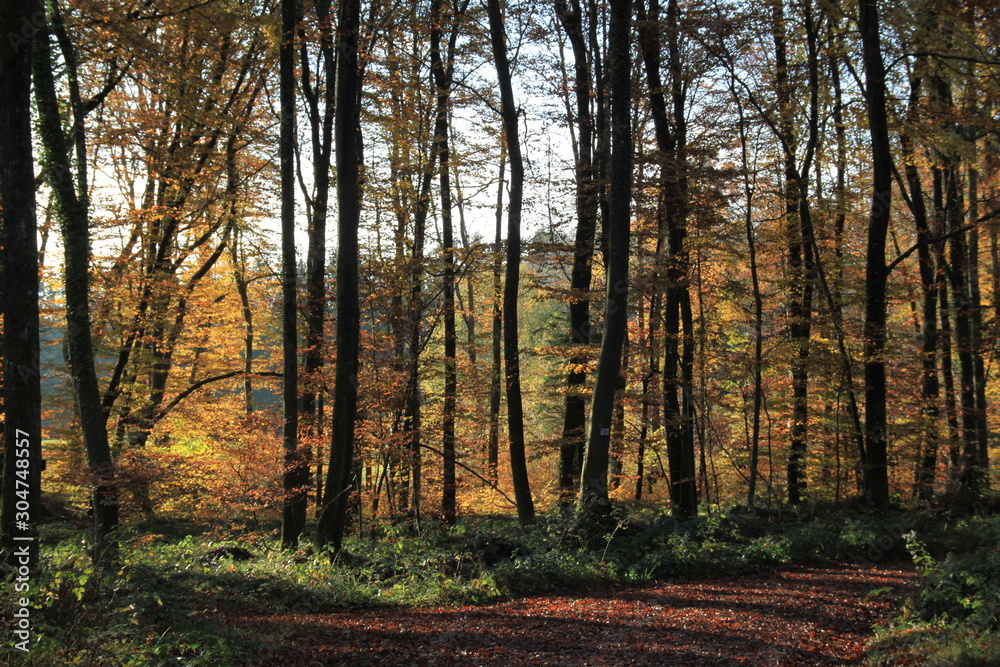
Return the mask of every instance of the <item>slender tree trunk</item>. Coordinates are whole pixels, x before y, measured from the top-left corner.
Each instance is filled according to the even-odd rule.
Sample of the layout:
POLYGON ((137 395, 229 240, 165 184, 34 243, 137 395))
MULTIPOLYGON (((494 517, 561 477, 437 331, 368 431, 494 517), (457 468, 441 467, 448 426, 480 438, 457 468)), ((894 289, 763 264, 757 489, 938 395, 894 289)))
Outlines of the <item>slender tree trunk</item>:
POLYGON ((592 278, 592 266, 597 220, 598 187, 595 181, 593 148, 594 134, 592 107, 592 78, 583 24, 582 9, 578 0, 573 0, 569 6, 565 0, 556 0, 557 14, 570 40, 574 57, 574 75, 576 99, 576 130, 578 145, 575 181, 577 222, 570 282, 571 298, 569 305, 569 342, 575 351, 570 355, 561 444, 559 485, 561 502, 568 505, 575 495, 581 466, 586 424, 586 398, 583 391, 586 380, 587 348, 590 342, 590 293, 592 278))
POLYGON ((697 514, 697 486, 694 450, 693 355, 693 329, 688 288, 688 251, 685 245, 687 235, 686 114, 686 97, 683 81, 678 32, 680 28, 678 3, 672 0, 668 4, 666 25, 667 47, 671 77, 670 87, 671 109, 669 109, 660 73, 659 0, 650 0, 648 14, 642 5, 639 17, 640 45, 650 92, 650 105, 661 168, 660 186, 662 190, 658 208, 659 233, 667 238, 668 261, 664 321, 665 342, 663 371, 664 419, 667 435, 668 462, 670 469, 671 498, 675 513, 683 519, 697 514))
POLYGON ((283 386, 283 436, 284 458, 283 483, 284 493, 282 521, 282 548, 295 549, 305 525, 308 469, 298 445, 298 418, 297 281, 296 254, 294 238, 295 204, 294 140, 295 126, 295 99, 294 38, 298 21, 296 0, 282 0, 282 39, 279 49, 280 71, 280 142, 279 146, 281 191, 283 386))
POLYGON ((963 234, 957 233, 963 222, 959 167, 951 157, 945 157, 945 215, 949 232, 953 234, 948 242, 948 260, 945 265, 955 304, 954 321, 955 344, 960 360, 960 393, 962 432, 962 458, 958 492, 967 499, 978 498, 986 487, 987 471, 980 466, 983 456, 979 451, 986 425, 984 412, 980 408, 977 393, 977 365, 981 363, 980 347, 972 312, 974 308, 968 277, 970 264, 968 247, 963 234))
MULTIPOLYGON (((36 234, 35 192, 31 127, 31 75, 32 35, 10 32, 0 43, 0 211, 3 334, 2 349, 3 373, 3 430, 2 493, 0 497, 0 560, 16 580, 13 590, 18 590, 38 564, 39 546, 37 539, 41 512, 41 397, 39 363, 39 255, 36 234)), ((0 18, 6 27, 26 26, 40 14, 37 2, 4 2, 0 8, 0 18)), ((44 31, 37 40, 48 39, 44 31)), ((49 168, 57 166, 50 161, 49 168)))
POLYGON ((607 477, 610 439, 615 392, 618 386, 627 322, 628 274, 632 178, 631 89, 631 67, 630 38, 631 3, 626 0, 610 0, 609 48, 611 113, 611 147, 608 229, 609 243, 604 332, 591 405, 591 419, 584 458, 578 507, 581 512, 602 516, 608 512, 607 477))
POLYGON ((491 383, 488 451, 487 456, 488 478, 492 486, 496 487, 498 483, 499 433, 501 399, 502 345, 502 278, 503 260, 502 247, 503 195, 505 179, 506 153, 505 140, 501 150, 495 217, 495 236, 493 248, 493 294, 491 383))
MULTIPOLYGON (((320 374, 324 361, 324 335, 326 300, 326 230, 329 204, 330 172, 332 153, 332 137, 335 108, 335 59, 333 45, 333 31, 330 0, 319 0, 314 7, 319 29, 319 51, 323 76, 317 70, 315 84, 310 75, 310 63, 307 39, 301 39, 301 70, 302 90, 306 99, 312 150, 312 163, 314 184, 312 197, 308 197, 308 246, 306 263, 305 346, 303 357, 304 384, 301 401, 302 418, 311 437, 303 452, 303 465, 309 470, 313 459, 312 444, 322 438, 321 421, 320 374)), ((317 466, 323 466, 317 455, 317 466)), ((317 493, 317 504, 322 500, 317 493)), ((317 481, 321 474, 318 468, 317 481)))
POLYGON ((885 260, 886 240, 889 225, 891 200, 892 158, 889 140, 885 74, 880 42, 877 0, 861 0, 859 25, 862 41, 868 108, 869 129, 872 145, 873 186, 866 259, 864 344, 866 392, 866 459, 863 463, 866 499, 875 507, 886 507, 889 502, 887 442, 887 387, 885 361, 887 314, 887 268, 885 260))
POLYGON ((763 398, 762 376, 763 360, 763 298, 761 292, 757 261, 756 240, 753 218, 754 179, 755 175, 751 169, 748 151, 748 141, 744 111, 734 86, 732 90, 739 116, 739 129, 743 175, 744 196, 746 201, 744 223, 749 259, 749 265, 754 303, 754 352, 751 361, 751 371, 753 386, 753 395, 750 442, 750 466, 747 497, 747 505, 752 508, 756 507, 756 495, 759 461, 760 421, 763 398))
POLYGON ((337 353, 331 427, 330 461, 316 533, 317 549, 331 545, 335 552, 340 552, 347 527, 350 495, 355 486, 355 428, 358 412, 358 399, 360 331, 359 272, 360 179, 363 160, 360 125, 361 75, 359 56, 360 0, 343 0, 339 7, 338 21, 336 114, 334 126, 337 175, 338 229, 336 300, 337 309, 336 342, 337 353))
POLYGON ((431 5, 430 54, 432 74, 434 78, 436 101, 434 145, 434 156, 438 164, 441 203, 443 260, 442 290, 444 329, 444 400, 442 416, 442 496, 441 515, 444 522, 451 525, 456 519, 455 419, 457 404, 457 350, 455 312, 455 271, 450 174, 450 158, 448 112, 451 92, 454 44, 456 38, 460 11, 456 9, 452 25, 447 58, 442 58, 441 47, 443 16, 443 0, 433 0, 431 5))
MULTIPOLYGON (((69 145, 61 124, 61 114, 56 94, 48 31, 42 28, 35 40, 34 58, 35 94, 39 120, 38 125, 43 148, 43 165, 55 200, 56 214, 62 230, 64 249, 64 267, 68 349, 75 396, 83 431, 83 438, 89 466, 95 479, 91 495, 95 534, 93 552, 95 562, 113 561, 117 547, 111 536, 118 523, 118 495, 107 431, 107 414, 104 410, 95 369, 89 298, 91 248, 89 230, 88 192, 81 188, 86 180, 73 179, 69 145)), ((76 124, 82 128, 81 109, 72 109, 76 124)), ((77 163, 77 169, 86 173, 86 160, 77 163)))
MULTIPOLYGON (((659 374, 659 351, 656 343, 659 331, 660 303, 659 293, 654 291, 650 298, 650 304, 645 324, 645 341, 648 352, 647 360, 648 369, 642 380, 642 401, 639 436, 636 459, 636 483, 633 498, 637 500, 642 500, 644 484, 649 485, 645 464, 646 452, 649 442, 649 432, 657 432, 660 426, 657 402, 653 397, 653 381, 659 374)), ((657 237, 657 250, 654 256, 659 256, 661 238, 657 237)), ((658 282, 654 272, 654 285, 658 282)))
POLYGON ((982 306, 979 270, 979 170, 971 166, 968 171, 968 185, 969 195, 968 218, 970 227, 967 255, 967 279, 969 286, 969 308, 971 343, 973 354, 973 366, 977 447, 971 471, 967 474, 975 478, 973 484, 974 490, 979 493, 989 489, 989 447, 988 406, 986 393, 987 377, 984 359, 984 352, 982 306))
POLYGON ((508 419, 508 432, 512 477, 519 520, 523 526, 534 523, 535 514, 527 468, 525 452, 524 423, 520 376, 519 338, 517 310, 518 304, 521 245, 521 216, 523 196, 524 168, 518 129, 518 111, 515 105, 507 51, 506 34, 499 0, 488 0, 488 8, 491 40, 501 97, 501 112, 505 139, 511 167, 510 201, 508 210, 507 257, 503 305, 504 356, 508 419))
POLYGON ((422 344, 424 254, 426 219, 430 204, 430 191, 433 178, 433 158, 427 160, 418 193, 414 218, 414 235, 410 274, 410 291, 408 360, 409 366, 407 390, 407 406, 405 410, 404 429, 409 435, 410 473, 409 507, 416 519, 420 519, 422 494, 422 420, 420 376, 420 356, 422 344))
MULTIPOLYGON (((477 364, 477 353, 475 307, 474 271, 467 271, 465 283, 466 305, 462 304, 462 292, 460 284, 456 291, 458 304, 466 330, 467 352, 469 362, 474 368, 477 364)), ((462 246, 470 263, 471 263, 474 251, 466 223, 464 199, 459 178, 459 164, 453 164, 453 173, 456 197, 455 201, 459 214, 459 227, 462 246)))
POLYGON ((623 344, 622 365, 615 401, 615 408, 610 449, 610 475, 609 486, 611 490, 616 490, 622 485, 624 478, 624 464, 626 441, 626 405, 627 375, 629 368, 631 346, 627 329, 626 336, 623 344))
POLYGON ((784 156, 786 234, 788 252, 788 332, 793 351, 791 367, 792 387, 792 422, 787 470, 788 499, 791 504, 800 503, 806 486, 805 469, 805 457, 808 439, 809 395, 809 368, 812 298, 812 248, 806 232, 807 222, 803 217, 803 212, 807 212, 806 188, 797 163, 797 140, 795 135, 789 75, 786 19, 782 0, 774 2, 773 28, 776 62, 775 71, 779 110, 779 138, 783 146, 784 156))
POLYGON ((244 353, 243 368, 245 375, 243 380, 244 410, 247 415, 254 412, 254 402, 252 381, 250 375, 253 371, 254 337, 253 314, 250 302, 245 258, 240 256, 241 244, 237 235, 230 247, 233 266, 233 276, 241 304, 241 311, 244 327, 244 353))
MULTIPOLYGON (((914 488, 915 496, 928 501, 933 496, 939 445, 940 382, 938 368, 938 284, 931 246, 932 233, 930 226, 923 188, 910 136, 901 132, 900 141, 906 182, 909 189, 910 210, 916 226, 918 246, 918 265, 921 282, 922 297, 921 340, 921 452, 917 467, 914 488)), ((913 78, 910 83, 909 116, 915 117, 921 84, 920 78, 913 78)))

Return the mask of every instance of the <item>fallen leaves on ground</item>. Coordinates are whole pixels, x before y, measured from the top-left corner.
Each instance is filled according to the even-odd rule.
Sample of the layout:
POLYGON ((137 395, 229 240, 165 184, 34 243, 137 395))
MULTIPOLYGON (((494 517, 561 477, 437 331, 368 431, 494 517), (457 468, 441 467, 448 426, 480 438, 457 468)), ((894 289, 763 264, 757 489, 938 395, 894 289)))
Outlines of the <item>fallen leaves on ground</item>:
POLYGON ((889 612, 891 603, 885 596, 865 599, 871 590, 902 585, 911 574, 905 568, 848 566, 788 567, 763 572, 665 583, 657 585, 515 599, 498 604, 427 608, 350 609, 331 613, 274 616, 226 614, 220 620, 268 640, 258 664, 297 666, 332 665, 691 665, 829 665, 860 664, 874 624, 889 612))

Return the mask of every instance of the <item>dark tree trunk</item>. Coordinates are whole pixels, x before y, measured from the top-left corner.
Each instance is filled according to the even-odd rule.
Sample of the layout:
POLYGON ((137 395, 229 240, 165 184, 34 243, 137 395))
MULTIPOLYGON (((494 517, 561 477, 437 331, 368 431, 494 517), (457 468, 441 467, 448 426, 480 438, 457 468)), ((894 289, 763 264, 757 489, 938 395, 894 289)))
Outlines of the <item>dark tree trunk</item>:
POLYGON ((331 426, 330 461, 316 533, 317 549, 331 545, 334 551, 340 552, 347 526, 350 495, 355 486, 355 428, 358 410, 358 383, 360 335, 359 268, 360 179, 363 158, 360 129, 361 74, 359 56, 360 0, 344 0, 339 7, 338 23, 336 116, 334 129, 336 150, 338 215, 338 236, 336 294, 337 315, 336 338, 337 356, 331 426))
POLYGON ((421 424, 420 354, 422 347, 424 253, 426 218, 430 203, 430 190, 433 177, 433 160, 429 159, 426 164, 418 195, 414 217, 413 247, 411 260, 409 322, 407 404, 404 413, 404 430, 409 434, 410 482, 408 505, 415 517, 419 519, 421 511, 422 485, 421 424))
POLYGON ((627 322, 628 272, 632 178, 631 92, 631 68, 630 35, 631 3, 626 0, 610 0, 609 48, 611 115, 611 148, 609 196, 607 278, 604 333, 591 406, 591 419, 584 458, 578 507, 580 511, 600 516, 608 512, 608 460, 615 392, 618 386, 627 322))
POLYGON ((517 310, 518 303, 521 243, 520 232, 523 195, 524 168, 518 129, 518 112, 514 102, 510 68, 507 53, 506 33, 501 13, 499 0, 488 0, 488 8, 492 48, 501 96, 501 112, 505 139, 511 167, 510 199, 508 213, 507 258, 503 304, 504 356, 508 419, 508 434, 512 477, 519 520, 523 526, 533 523, 535 516, 528 475, 525 452, 524 425, 520 376, 519 336, 517 310))
POLYGON ((565 0, 556 0, 556 9, 559 19, 569 38, 573 50, 576 105, 576 129, 578 144, 575 184, 577 222, 570 282, 569 325, 569 343, 574 348, 569 361, 571 369, 566 378, 567 387, 560 453, 560 468, 559 485, 561 502, 570 503, 575 495, 581 466, 586 423, 585 366, 589 356, 586 349, 590 342, 590 293, 592 278, 592 266, 597 220, 598 187, 595 178, 593 159, 594 125, 591 109, 592 77, 583 25, 582 9, 579 0, 573 0, 569 6, 565 0))
MULTIPOLYGON (((332 151, 332 135, 335 107, 335 61, 333 45, 333 31, 330 0, 320 0, 314 7, 319 29, 319 54, 322 62, 314 81, 310 75, 310 63, 307 42, 304 38, 301 44, 301 72, 302 88, 306 101, 311 142, 314 186, 312 196, 307 196, 309 225, 306 267, 306 299, 304 304, 306 329, 303 359, 304 382, 301 401, 301 414, 313 442, 318 442, 322 437, 321 421, 320 372, 324 362, 324 335, 326 300, 326 230, 329 204, 330 170, 332 151)), ((309 470, 313 458, 312 445, 308 444, 303 453, 303 465, 309 470)), ((317 466, 323 465, 316 456, 317 466)), ((321 499, 317 493, 317 505, 321 499)), ((317 469, 317 480, 321 473, 317 469)))
MULTIPOLYGON (((3 350, 3 432, 2 493, 0 497, 0 559, 19 585, 29 580, 29 572, 36 568, 39 556, 38 527, 41 511, 41 399, 39 361, 39 256, 36 235, 35 189, 31 129, 31 74, 32 34, 17 35, 13 30, 0 41, 0 233, 2 278, 3 350)), ((20 3, 4 2, 0 8, 0 22, 9 28, 26 26, 37 17, 40 10, 34 1, 20 3)), ((44 32, 38 39, 48 39, 44 32)), ((57 166, 50 159, 49 168, 57 166)))
POLYGON ((969 310, 974 367, 974 384, 977 445, 975 455, 971 462, 972 469, 968 474, 974 479, 972 491, 977 495, 989 489, 989 446, 988 407, 986 392, 987 377, 984 354, 987 347, 984 343, 981 291, 979 272, 979 238, 980 232, 978 183, 979 185, 979 170, 971 166, 968 171, 968 189, 969 193, 968 222, 970 227, 967 253, 966 272, 969 288, 969 310))
MULTIPOLYGON (((61 123, 61 113, 56 93, 48 31, 44 29, 36 36, 34 59, 35 93, 39 119, 38 126, 43 148, 43 163, 55 202, 56 214, 62 230, 64 249, 64 267, 68 349, 71 373, 89 466, 96 480, 91 496, 95 533, 93 552, 95 561, 112 560, 117 549, 111 534, 118 524, 118 496, 107 431, 107 414, 103 408, 94 361, 89 297, 91 248, 89 230, 88 194, 79 178, 74 182, 70 156, 71 149, 61 123)), ((74 120, 82 133, 82 109, 72 108, 74 120)), ((77 169, 86 173, 86 161, 77 163, 77 169)))
POLYGON ((441 201, 443 261, 442 289, 444 330, 444 398, 442 417, 442 496, 441 515, 444 522, 451 525, 456 520, 456 456, 455 423, 457 404, 457 338, 455 314, 455 268, 450 175, 450 156, 448 115, 451 91, 453 60, 461 8, 457 8, 453 19, 446 58, 442 58, 441 49, 443 0, 434 0, 431 5, 430 53, 431 69, 435 84, 436 106, 435 112, 434 157, 438 165, 441 201))
POLYGON ((754 175, 750 170, 750 162, 747 148, 748 140, 743 107, 733 86, 733 93, 739 116, 739 129, 743 177, 744 193, 746 204, 744 223, 749 259, 749 264, 754 302, 754 353, 751 362, 751 371, 753 386, 753 395, 750 436, 750 466, 747 496, 747 505, 752 508, 756 506, 756 497, 759 460, 760 420, 763 401, 762 373, 763 363, 763 302, 757 265, 756 238, 753 220, 754 175))
POLYGON ((885 73, 880 43, 877 0, 861 0, 859 26, 862 40, 868 107, 869 128, 872 145, 873 186, 866 259, 864 344, 865 350, 866 410, 866 459, 863 463, 866 499, 874 506, 883 507, 889 504, 886 401, 887 387, 884 354, 886 339, 887 309, 887 268, 885 260, 886 242, 890 216, 892 167, 892 157, 889 141, 885 73))
POLYGON ((809 363, 812 320, 812 303, 816 269, 808 195, 807 179, 802 174, 808 174, 818 135, 817 102, 818 89, 816 55, 816 30, 809 3, 805 7, 805 24, 809 49, 809 70, 810 104, 809 135, 801 168, 798 164, 798 142, 795 131, 788 59, 787 28, 783 3, 774 4, 773 35, 775 46, 775 75, 779 109, 778 132, 784 155, 786 238, 788 254, 788 334, 793 352, 791 367, 792 389, 792 421, 787 471, 788 501, 793 504, 801 502, 806 486, 805 461, 808 439, 809 405, 809 363))
POLYGON ((239 255, 242 247, 237 234, 230 246, 233 268, 233 277, 240 300, 244 329, 244 352, 243 368, 245 375, 243 380, 244 410, 247 415, 254 413, 254 406, 253 387, 251 377, 253 370, 254 338, 253 315, 249 295, 249 284, 246 274, 246 258, 239 255))
POLYGON ((960 360, 959 397, 961 408, 962 438, 961 468, 958 491, 963 498, 972 499, 979 497, 987 486, 987 470, 981 465, 986 455, 980 453, 981 443, 985 440, 986 420, 978 398, 977 380, 983 375, 976 370, 981 363, 980 343, 973 315, 974 306, 968 277, 970 264, 968 247, 963 233, 957 233, 963 223, 962 214, 962 197, 959 183, 961 171, 953 158, 945 157, 945 216, 951 237, 948 242, 948 260, 945 265, 954 301, 954 326, 955 346, 960 360))
POLYGON ((503 194, 505 180, 506 150, 504 146, 501 152, 497 191, 495 234, 493 249, 493 303, 492 326, 492 356, 490 396, 489 436, 487 460, 489 481, 495 488, 498 482, 500 410, 501 406, 502 340, 502 280, 503 258, 502 250, 503 194))
POLYGON ((658 200, 659 233, 666 236, 668 257, 664 320, 664 353, 663 376, 664 413, 672 506, 679 517, 688 518, 697 513, 697 486, 694 451, 693 356, 693 325, 688 288, 688 251, 685 245, 687 234, 687 199, 685 93, 682 77, 679 41, 679 8, 674 0, 668 3, 666 26, 668 58, 671 76, 670 89, 671 108, 668 107, 660 72, 660 26, 658 0, 650 0, 648 13, 643 7, 639 17, 640 47, 650 92, 650 105, 659 157, 661 195, 658 200))
MULTIPOLYGON (((935 265, 931 247, 932 232, 930 226, 923 188, 910 136, 902 132, 900 140, 906 183, 909 189, 908 201, 917 231, 918 252, 918 264, 922 294, 921 343, 921 451, 915 476, 914 495, 927 501, 933 496, 939 448, 939 419, 940 383, 938 369, 938 284, 935 265)), ((915 117, 921 84, 920 79, 914 78, 910 83, 909 116, 915 117)))
POLYGON ((294 549, 305 526, 308 482, 308 464, 298 446, 298 425, 297 290, 296 252, 294 238, 295 224, 295 174, 294 170, 295 94, 294 38, 298 21, 296 0, 282 0, 282 38, 279 50, 280 78, 280 133, 279 146, 281 193, 282 297, 283 389, 283 436, 284 458, 283 481, 282 548, 294 549))

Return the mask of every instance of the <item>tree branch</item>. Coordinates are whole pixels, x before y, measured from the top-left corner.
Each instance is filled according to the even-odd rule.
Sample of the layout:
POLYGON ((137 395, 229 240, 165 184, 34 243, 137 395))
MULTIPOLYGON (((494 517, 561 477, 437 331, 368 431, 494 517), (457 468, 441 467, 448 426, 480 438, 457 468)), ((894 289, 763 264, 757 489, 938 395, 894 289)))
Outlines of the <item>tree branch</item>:
POLYGON ((153 420, 154 424, 164 417, 173 408, 186 398, 201 388, 208 384, 239 376, 272 377, 282 378, 282 374, 275 372, 262 372, 246 373, 243 371, 233 371, 224 374, 203 379, 195 383, 180 393, 169 403, 158 412, 153 420))
MULTIPOLYGON (((487 483, 487 485, 499 494, 512 506, 516 507, 516 502, 498 487, 493 485, 493 482, 489 480, 473 469, 456 459, 454 463, 475 476, 482 481, 487 483)), ((439 456, 444 457, 444 453, 440 450, 421 442, 420 447, 431 451, 439 456)))

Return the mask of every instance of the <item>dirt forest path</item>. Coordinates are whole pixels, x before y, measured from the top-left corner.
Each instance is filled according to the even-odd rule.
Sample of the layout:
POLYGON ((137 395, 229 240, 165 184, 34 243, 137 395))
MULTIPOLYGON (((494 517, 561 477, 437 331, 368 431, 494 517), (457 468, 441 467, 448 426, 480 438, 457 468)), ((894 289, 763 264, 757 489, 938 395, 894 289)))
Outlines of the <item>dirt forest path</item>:
POLYGON ((406 609, 350 609, 332 613, 276 616, 226 614, 225 622, 268 641, 258 665, 312 666, 317 665, 606 665, 861 665, 873 625, 891 610, 887 596, 865 600, 872 589, 900 585, 914 575, 904 566, 863 567, 844 565, 825 567, 785 567, 762 572, 574 594, 523 598, 487 605, 406 609))

